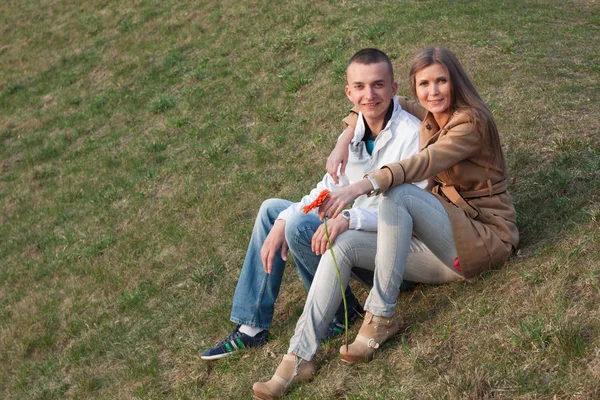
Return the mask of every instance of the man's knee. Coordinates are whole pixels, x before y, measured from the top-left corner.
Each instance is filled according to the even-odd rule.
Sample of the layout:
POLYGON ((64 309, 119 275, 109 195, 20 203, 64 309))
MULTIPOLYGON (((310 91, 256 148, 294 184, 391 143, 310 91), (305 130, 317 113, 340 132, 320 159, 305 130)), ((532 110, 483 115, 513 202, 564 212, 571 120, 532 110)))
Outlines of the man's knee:
POLYGON ((300 235, 307 236, 303 239, 307 240, 311 240, 312 236, 314 233, 315 228, 314 215, 306 215, 302 213, 295 213, 288 218, 286 222, 285 232, 286 240, 290 246, 297 242, 296 238, 300 235))
POLYGON ((272 198, 271 198, 264 201, 263 202, 260 207, 260 211, 261 213, 266 212, 268 212, 274 209, 278 209, 281 208, 282 199, 272 198))
POLYGON ((276 198, 271 198, 266 200, 261 204, 258 214, 258 218, 266 218, 274 221, 280 213, 286 209, 289 205, 288 201, 276 198))

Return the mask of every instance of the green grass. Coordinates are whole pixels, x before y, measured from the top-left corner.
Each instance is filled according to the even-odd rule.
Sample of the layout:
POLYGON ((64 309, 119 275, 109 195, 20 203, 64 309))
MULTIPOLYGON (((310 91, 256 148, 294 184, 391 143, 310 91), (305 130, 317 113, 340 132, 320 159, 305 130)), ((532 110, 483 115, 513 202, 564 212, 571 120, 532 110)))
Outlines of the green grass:
MULTIPOLYGON (((228 335, 231 300, 253 222, 261 202, 268 197, 299 199, 323 174, 325 161, 350 105, 343 91, 346 61, 358 49, 373 45, 391 54, 402 95, 407 93, 407 63, 418 50, 431 45, 445 45, 459 56, 497 119, 511 174, 511 192, 517 208, 522 240, 518 257, 474 283, 421 287, 400 296, 398 313, 407 326, 370 365, 349 367, 338 363, 338 341, 325 346, 319 355, 317 379, 290 392, 292 398, 592 398, 600 396, 600 240, 600 164, 598 74, 600 9, 594 2, 522 1, 368 1, 206 2, 137 0, 127 3, 106 0, 98 2, 4 2, 0 7, 0 398, 248 398, 252 383, 270 376, 288 343, 306 295, 293 266, 286 275, 268 345, 214 363, 200 361, 199 353, 228 335)), ((354 286, 364 301, 367 291, 354 286)))

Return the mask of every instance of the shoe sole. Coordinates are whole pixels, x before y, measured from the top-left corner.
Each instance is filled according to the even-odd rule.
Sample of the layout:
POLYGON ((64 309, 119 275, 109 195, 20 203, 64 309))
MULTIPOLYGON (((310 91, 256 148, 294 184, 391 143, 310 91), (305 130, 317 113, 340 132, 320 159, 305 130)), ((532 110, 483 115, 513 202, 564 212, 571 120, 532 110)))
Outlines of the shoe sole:
POLYGON ((274 398, 270 396, 268 396, 260 392, 253 392, 253 400, 271 400, 274 398))
MULTIPOLYGON (((286 393, 282 394, 283 395, 279 397, 270 395, 271 394, 266 394, 260 391, 254 390, 253 391, 253 400, 270 400, 279 399, 285 397, 286 393)), ((310 379, 302 380, 295 382, 296 384, 300 383, 304 383, 311 382, 314 378, 314 374, 310 379)), ((286 391, 287 393, 287 388, 286 391)))
POLYGON ((251 348, 255 348, 263 346, 266 342, 265 340, 265 342, 257 344, 251 346, 249 345, 242 348, 238 348, 238 349, 233 351, 217 355, 211 356, 202 356, 201 354, 201 359, 206 360, 216 360, 221 358, 226 357, 234 353, 236 353, 244 349, 251 348))
POLYGON ((341 361, 345 363, 350 364, 367 363, 373 360, 374 356, 374 354, 371 355, 366 357, 353 356, 345 354, 344 355, 340 355, 341 361))
POLYGON ((210 361, 211 360, 215 360, 226 357, 232 354, 233 353, 225 353, 221 354, 212 356, 201 356, 201 359, 210 361))

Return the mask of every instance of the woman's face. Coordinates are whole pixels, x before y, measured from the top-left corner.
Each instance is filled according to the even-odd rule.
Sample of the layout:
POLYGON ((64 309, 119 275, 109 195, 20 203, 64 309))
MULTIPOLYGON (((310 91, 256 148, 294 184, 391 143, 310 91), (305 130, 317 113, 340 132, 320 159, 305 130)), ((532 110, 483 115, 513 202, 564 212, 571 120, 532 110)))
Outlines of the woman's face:
POLYGON ((416 93, 418 99, 422 106, 433 114, 436 121, 440 122, 440 118, 445 122, 450 115, 450 111, 452 95, 452 88, 448 74, 444 68, 440 63, 436 63, 422 69, 416 73, 415 78, 416 93))

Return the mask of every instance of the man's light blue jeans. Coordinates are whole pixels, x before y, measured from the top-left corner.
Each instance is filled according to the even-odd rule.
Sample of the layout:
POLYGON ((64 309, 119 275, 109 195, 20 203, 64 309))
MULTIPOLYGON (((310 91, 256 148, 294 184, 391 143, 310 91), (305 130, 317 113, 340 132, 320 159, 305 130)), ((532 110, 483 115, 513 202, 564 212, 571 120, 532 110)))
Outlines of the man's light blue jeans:
MULTIPOLYGON (((260 255, 261 249, 280 212, 290 206, 292 202, 280 199, 269 199, 262 203, 257 216, 250 241, 235 292, 230 320, 235 323, 266 329, 271 326, 274 310, 274 305, 279 292, 285 267, 285 263, 279 251, 275 257, 271 274, 266 274, 260 255)), ((309 290, 321 258, 311 251, 311 240, 315 232, 322 223, 316 214, 307 214, 299 213, 289 218, 286 222, 285 235, 291 253, 307 291, 309 290)), ((358 301, 347 286, 346 293, 349 311, 357 305, 358 301)), ((334 316, 339 321, 344 321, 344 311, 341 304, 334 316)))

